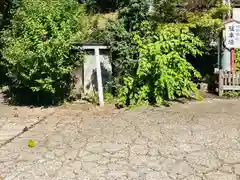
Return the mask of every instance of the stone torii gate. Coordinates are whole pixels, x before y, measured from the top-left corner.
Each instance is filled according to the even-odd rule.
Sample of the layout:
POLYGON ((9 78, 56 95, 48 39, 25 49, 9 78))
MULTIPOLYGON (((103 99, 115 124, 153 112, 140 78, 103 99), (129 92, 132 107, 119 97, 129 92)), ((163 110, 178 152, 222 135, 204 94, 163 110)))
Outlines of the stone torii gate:
POLYGON ((99 102, 100 106, 104 106, 104 100, 103 91, 102 76, 100 60, 100 50, 104 49, 108 49, 108 47, 100 44, 96 44, 97 43, 93 44, 84 44, 82 47, 83 50, 94 50, 95 56, 96 66, 97 78, 98 92, 99 102))
MULTIPOLYGON (((87 92, 87 89, 85 89, 85 85, 87 85, 87 79, 84 78, 90 78, 88 76, 88 74, 91 72, 88 72, 89 71, 95 70, 96 73, 97 89, 99 101, 100 106, 104 106, 103 84, 103 77, 105 81, 105 79, 102 70, 101 64, 105 62, 102 62, 102 55, 100 55, 100 51, 103 50, 109 50, 109 47, 101 43, 95 42, 91 42, 81 43, 81 44, 76 42, 76 43, 71 44, 73 45, 73 49, 83 51, 93 51, 93 58, 91 58, 89 59, 86 55, 86 61, 87 62, 83 63, 82 72, 82 83, 84 91, 86 90, 87 92), (86 71, 86 77, 85 76, 85 72, 85 63, 88 68, 88 70, 86 71), (96 62, 94 64, 90 64, 94 61, 96 62), (90 63, 89 65, 89 62, 92 62, 90 63), (86 83, 85 81, 86 79, 86 83)), ((106 64, 104 65, 108 65, 110 64, 106 64)), ((111 57, 110 55, 109 58, 111 57)))

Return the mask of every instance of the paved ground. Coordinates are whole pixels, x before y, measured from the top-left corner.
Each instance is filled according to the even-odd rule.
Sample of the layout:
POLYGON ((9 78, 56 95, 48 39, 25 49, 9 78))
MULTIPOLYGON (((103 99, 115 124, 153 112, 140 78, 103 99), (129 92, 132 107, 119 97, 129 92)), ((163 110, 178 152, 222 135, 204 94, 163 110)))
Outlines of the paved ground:
POLYGON ((12 107, 1 104, 0 105, 0 147, 4 145, 7 141, 16 136, 17 136, 23 132, 24 128, 29 128, 37 123, 42 121, 49 116, 54 112, 53 108, 44 109, 38 108, 17 107, 12 107))
POLYGON ((236 101, 232 100, 214 100, 199 103, 187 104, 183 105, 179 104, 169 108, 144 108, 128 111, 120 111, 109 108, 102 110, 76 105, 58 108, 52 108, 55 110, 35 110, 41 114, 47 114, 41 122, 0 148, 0 175, 3 179, 10 180, 35 180, 69 180, 73 179, 86 180, 204 180, 240 180, 240 100, 236 101), (27 145, 29 140, 33 140, 37 142, 37 146, 31 149, 27 145))

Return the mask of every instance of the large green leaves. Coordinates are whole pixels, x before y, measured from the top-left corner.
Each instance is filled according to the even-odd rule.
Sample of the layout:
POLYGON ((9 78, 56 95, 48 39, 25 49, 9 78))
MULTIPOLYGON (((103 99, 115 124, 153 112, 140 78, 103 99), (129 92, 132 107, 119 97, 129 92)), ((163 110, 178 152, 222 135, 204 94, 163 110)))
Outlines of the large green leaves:
POLYGON ((124 85, 120 91, 120 99, 123 104, 133 105, 145 102, 162 104, 167 100, 172 100, 178 97, 188 97, 199 98, 199 97, 196 85, 192 82, 192 78, 200 78, 200 75, 186 59, 186 54, 197 55, 201 55, 202 52, 198 50, 203 44, 199 39, 189 32, 189 29, 185 27, 178 27, 174 25, 169 25, 165 26, 162 26, 153 37, 145 37, 143 38, 138 35, 134 36, 139 46, 139 63, 136 75, 124 78, 124 85))

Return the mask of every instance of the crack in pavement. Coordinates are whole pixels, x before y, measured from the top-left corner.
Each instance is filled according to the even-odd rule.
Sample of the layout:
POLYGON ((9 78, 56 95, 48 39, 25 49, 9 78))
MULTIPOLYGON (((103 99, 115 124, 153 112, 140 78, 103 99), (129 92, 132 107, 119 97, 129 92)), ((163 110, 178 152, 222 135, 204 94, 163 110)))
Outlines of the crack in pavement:
POLYGON ((26 178, 27 179, 58 179, 66 180, 70 179, 89 180, 170 180, 217 180, 221 179, 232 180, 239 180, 240 176, 240 150, 238 142, 240 122, 238 120, 238 114, 234 114, 240 102, 236 101, 234 102, 237 107, 229 106, 229 101, 220 102, 216 102, 210 103, 179 106, 165 109, 158 108, 119 112, 98 113, 85 112, 80 114, 70 110, 62 112, 55 112, 33 126, 27 131, 0 148, 0 173, 6 180, 26 178), (29 149, 26 145, 26 140, 33 135, 38 138, 39 142, 36 148, 29 149), (231 119, 227 118, 226 114, 219 116, 220 112, 223 108, 231 114, 231 119))
POLYGON ((26 132, 30 130, 35 127, 35 126, 43 121, 48 117, 54 114, 54 112, 49 114, 47 115, 49 116, 45 116, 39 119, 39 120, 27 127, 26 125, 23 129, 23 130, 18 133, 9 139, 4 142, 0 144, 0 148, 1 148, 10 143, 15 139, 20 136, 24 134, 26 132))

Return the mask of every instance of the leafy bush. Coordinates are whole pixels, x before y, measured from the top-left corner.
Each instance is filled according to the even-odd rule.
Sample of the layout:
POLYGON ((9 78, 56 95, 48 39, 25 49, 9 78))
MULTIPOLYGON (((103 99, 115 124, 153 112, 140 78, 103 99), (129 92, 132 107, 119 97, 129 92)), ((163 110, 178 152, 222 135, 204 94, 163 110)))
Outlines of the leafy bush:
POLYGON ((153 19, 161 23, 171 23, 176 22, 174 23, 181 22, 185 16, 186 10, 182 8, 177 8, 176 6, 181 4, 182 3, 186 2, 186 0, 153 0, 154 2, 154 11, 152 15, 153 19))
POLYGON ((71 78, 72 69, 83 60, 82 56, 73 56, 71 49, 71 44, 75 39, 82 40, 87 32, 87 23, 84 8, 79 4, 77 0, 71 0, 67 1, 63 0, 54 1, 42 0, 22 0, 20 6, 16 11, 11 22, 11 26, 3 32, 3 40, 4 44, 2 52, 3 58, 2 64, 7 70, 7 74, 11 81, 11 89, 19 89, 29 93, 28 98, 32 93, 38 99, 31 100, 36 101, 36 100, 43 101, 39 95, 43 95, 45 100, 53 100, 58 101, 67 95, 71 78))
POLYGON ((201 55, 202 53, 200 49, 203 47, 203 42, 192 34, 190 28, 195 28, 196 24, 175 24, 161 25, 156 29, 156 21, 151 21, 148 11, 148 5, 146 1, 136 0, 132 0, 129 6, 120 10, 118 21, 110 22, 105 29, 101 36, 106 43, 110 45, 112 52, 113 75, 117 79, 115 82, 120 103, 126 105, 133 105, 145 103, 155 103, 160 104, 164 103, 168 100, 172 100, 180 96, 200 98, 196 86, 193 82, 193 78, 200 78, 200 75, 187 60, 187 55, 201 55), (144 21, 149 19, 150 21, 144 21))
POLYGON ((2 16, 2 22, 0 22, 0 28, 4 27, 8 25, 9 25, 10 21, 12 17, 15 13, 17 8, 20 6, 21 0, 2 0, 0 4, 1 8, 0 11, 0 16, 1 18, 1 13, 3 13, 2 16))
POLYGON ((133 34, 129 32, 125 29, 124 24, 122 20, 117 20, 119 21, 110 21, 107 25, 103 32, 100 34, 103 39, 103 41, 111 47, 112 55, 112 64, 114 67, 114 72, 116 72, 116 74, 123 75, 123 74, 127 75, 133 71, 136 67, 136 58, 138 50, 137 49, 137 45, 133 38, 134 36, 133 34))
POLYGON ((129 3, 129 5, 124 7, 120 9, 119 14, 119 19, 123 20, 124 26, 127 31, 136 30, 138 29, 138 25, 143 21, 148 19, 149 4, 148 1, 142 0, 130 0, 129 3))
POLYGON ((132 0, 124 2, 129 3, 129 6, 124 7, 119 10, 119 15, 117 20, 111 20, 107 23, 105 29, 95 32, 94 38, 100 41, 102 41, 109 45, 112 55, 111 62, 112 66, 113 78, 113 82, 110 82, 114 95, 115 95, 116 91, 121 83, 122 76, 126 76, 131 75, 136 72, 138 64, 138 45, 134 39, 135 31, 139 29, 137 25, 148 18, 148 6, 144 0, 132 0))
POLYGON ((238 98, 240 96, 240 92, 238 91, 224 91, 224 96, 230 98, 238 98))
MULTIPOLYGON (((124 77, 124 85, 119 90, 120 103, 128 105, 133 105, 145 103, 153 103, 162 104, 166 102, 166 100, 173 100, 178 97, 194 97, 198 99, 199 97, 196 85, 192 81, 192 77, 200 78, 200 75, 186 59, 186 54, 199 55, 203 53, 197 49, 204 44, 190 32, 188 27, 179 27, 179 25, 168 25, 166 26, 161 26, 157 33, 151 33, 151 28, 147 34, 153 34, 150 36, 141 37, 136 34, 135 38, 138 43, 139 49, 139 63, 137 71, 135 75, 124 77)), ((144 27, 149 27, 148 23, 144 23, 144 27)))

